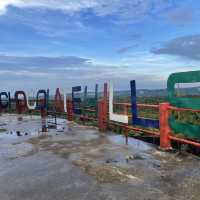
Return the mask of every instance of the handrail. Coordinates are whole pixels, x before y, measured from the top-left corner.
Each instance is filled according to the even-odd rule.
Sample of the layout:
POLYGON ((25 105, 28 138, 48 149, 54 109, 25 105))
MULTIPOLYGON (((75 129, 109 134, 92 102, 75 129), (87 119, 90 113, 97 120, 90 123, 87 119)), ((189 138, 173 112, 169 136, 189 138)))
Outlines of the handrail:
MULTIPOLYGON (((147 104, 137 104, 138 107, 151 108, 159 108, 159 105, 147 104)), ((121 106, 119 105, 124 106, 131 107, 131 103, 120 103, 114 102, 113 105, 118 105, 121 106)))
POLYGON ((187 111, 200 113, 200 110, 196 110, 187 108, 180 108, 172 106, 169 106, 169 110, 176 111, 187 111))

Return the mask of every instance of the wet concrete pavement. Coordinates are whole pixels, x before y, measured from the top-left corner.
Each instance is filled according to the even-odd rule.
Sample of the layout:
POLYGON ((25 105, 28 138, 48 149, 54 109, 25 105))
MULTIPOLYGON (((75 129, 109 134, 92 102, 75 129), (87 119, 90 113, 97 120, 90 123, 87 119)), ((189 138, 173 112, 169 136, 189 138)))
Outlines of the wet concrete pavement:
POLYGON ((125 145, 125 139, 121 136, 108 133, 101 135, 96 128, 86 127, 60 120, 59 123, 66 128, 63 132, 59 132, 53 129, 47 134, 38 133, 41 125, 39 117, 23 116, 23 120, 19 122, 16 115, 4 115, 0 117, 1 128, 8 130, 4 133, 0 133, 0 200, 74 200, 78 199, 85 200, 153 200, 157 199, 162 200, 199 200, 200 196, 200 163, 199 159, 191 155, 183 155, 176 153, 167 153, 157 150, 156 147, 135 139, 129 139, 129 146, 125 145), (19 131, 28 133, 28 135, 19 137, 14 134, 5 134, 11 131, 19 131))

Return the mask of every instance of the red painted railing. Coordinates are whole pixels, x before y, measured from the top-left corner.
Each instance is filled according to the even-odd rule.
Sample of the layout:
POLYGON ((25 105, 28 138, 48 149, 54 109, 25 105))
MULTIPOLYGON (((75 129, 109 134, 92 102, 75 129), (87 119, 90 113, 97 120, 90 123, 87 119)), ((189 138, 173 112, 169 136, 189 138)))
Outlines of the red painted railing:
MULTIPOLYGON (((91 117, 84 116, 80 116, 81 119, 94 120, 98 120, 98 125, 99 129, 102 133, 106 131, 106 126, 109 125, 113 125, 118 126, 122 128, 127 139, 128 136, 127 131, 129 130, 139 132, 156 136, 160 138, 160 145, 161 149, 165 149, 166 150, 171 148, 171 140, 181 143, 192 145, 196 147, 200 148, 200 143, 195 141, 190 140, 177 137, 172 134, 168 124, 169 113, 172 111, 188 111, 200 113, 200 110, 195 110, 182 108, 178 108, 171 106, 167 103, 162 103, 158 105, 144 104, 138 104, 136 105, 140 108, 148 108, 157 109, 159 113, 159 117, 160 129, 158 130, 152 130, 135 127, 107 120, 107 115, 109 114, 107 110, 107 93, 108 92, 104 91, 104 95, 105 95, 102 99, 98 101, 98 119, 91 117)), ((123 108, 123 113, 129 116, 130 117, 132 116, 128 114, 128 110, 131 106, 131 103, 114 103, 114 106, 122 106, 123 108)), ((92 108, 83 108, 83 110, 90 112, 96 112, 96 110, 92 108)), ((71 111, 68 115, 68 119, 73 119, 72 114, 73 116, 72 109, 72 108, 66 110, 71 111)), ((72 107, 72 104, 69 104, 69 99, 67 105, 72 107)), ((108 86, 104 86, 106 90, 106 88, 108 86)))

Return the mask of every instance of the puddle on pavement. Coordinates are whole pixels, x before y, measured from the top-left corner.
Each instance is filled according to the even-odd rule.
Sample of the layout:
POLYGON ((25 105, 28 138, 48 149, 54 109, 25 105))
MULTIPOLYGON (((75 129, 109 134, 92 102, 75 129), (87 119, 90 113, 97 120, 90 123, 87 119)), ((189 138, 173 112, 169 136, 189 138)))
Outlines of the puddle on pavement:
MULTIPOLYGON (((96 129, 82 126, 72 123, 67 124, 65 119, 57 119, 58 124, 65 127, 64 133, 60 132, 55 129, 51 129, 47 134, 36 137, 41 126, 40 116, 23 116, 23 121, 17 121, 17 115, 4 115, 0 117, 1 122, 0 127, 8 131, 0 133, 0 163, 6 163, 4 159, 14 159, 15 162, 21 162, 22 159, 15 159, 18 158, 31 155, 30 160, 37 155, 37 165, 41 159, 40 152, 53 158, 53 162, 47 162, 57 165, 55 158, 65 158, 64 162, 69 164, 81 173, 88 177, 93 177, 95 181, 102 184, 107 183, 112 184, 117 184, 121 186, 125 183, 138 184, 143 193, 149 185, 154 189, 158 189, 168 194, 174 193, 174 185, 177 187, 176 194, 182 195, 184 191, 188 191, 188 195, 195 193, 197 198, 195 200, 199 198, 199 189, 193 190, 194 186, 199 186, 200 180, 199 169, 200 163, 192 158, 182 158, 174 154, 170 154, 156 150, 154 146, 133 138, 129 138, 128 145, 126 145, 124 136, 120 135, 116 135, 109 133, 101 135, 96 129), (24 134, 27 132, 30 134, 19 137, 15 134, 17 130, 24 134), (7 134, 5 133, 13 130, 13 134, 7 134), (17 140, 9 140, 14 138, 17 140), (144 185, 140 187, 143 183, 144 185)), ((44 171, 54 171, 48 169, 44 171)), ((33 170, 30 166, 30 171, 33 170)))
MULTIPOLYGON (((40 116, 32 116, 24 115, 20 116, 21 120, 19 120, 19 116, 18 115, 10 114, 5 114, 0 116, 0 120, 1 122, 0 127, 1 131, 0 134, 0 140, 5 139, 11 139, 24 138, 24 139, 32 137, 37 137, 42 134, 41 131, 41 120, 40 116)), ((55 129, 49 129, 47 133, 45 134, 51 135, 56 134, 56 135, 64 133, 67 129, 66 120, 58 118, 57 119, 57 125, 55 129)))
POLYGON ((6 144, 1 144, 0 149, 0 156, 1 160, 3 158, 10 159, 14 159, 18 157, 21 157, 29 155, 33 153, 34 151, 35 153, 35 149, 33 145, 26 143, 12 144, 8 144, 8 143, 6 144))
MULTIPOLYGON (((132 138, 128 138, 128 145, 126 145, 130 148, 132 148, 139 151, 146 151, 152 149, 153 146, 142 141, 132 138)), ((109 135, 108 137, 109 141, 113 144, 121 145, 125 145, 125 137, 121 135, 109 135)))

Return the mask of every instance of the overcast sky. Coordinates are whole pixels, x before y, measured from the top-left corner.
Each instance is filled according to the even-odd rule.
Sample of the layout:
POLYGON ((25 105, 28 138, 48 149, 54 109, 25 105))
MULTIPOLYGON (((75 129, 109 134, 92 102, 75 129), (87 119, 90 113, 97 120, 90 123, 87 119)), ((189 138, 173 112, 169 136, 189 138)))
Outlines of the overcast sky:
POLYGON ((137 80, 138 88, 162 88, 166 87, 166 81, 169 74, 177 71, 200 70, 200 1, 196 0, 0 0, 0 86, 1 90, 10 90, 23 89, 32 91, 41 88, 46 88, 55 89, 57 86, 67 91, 73 86, 78 85, 89 85, 89 89, 93 89, 96 83, 102 83, 109 80, 114 81, 117 89, 129 89, 129 81, 133 79, 137 80))

